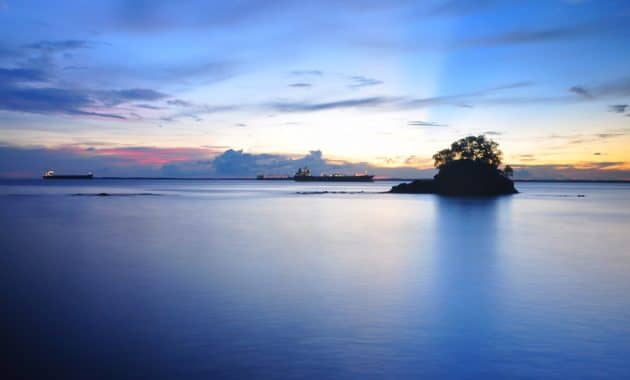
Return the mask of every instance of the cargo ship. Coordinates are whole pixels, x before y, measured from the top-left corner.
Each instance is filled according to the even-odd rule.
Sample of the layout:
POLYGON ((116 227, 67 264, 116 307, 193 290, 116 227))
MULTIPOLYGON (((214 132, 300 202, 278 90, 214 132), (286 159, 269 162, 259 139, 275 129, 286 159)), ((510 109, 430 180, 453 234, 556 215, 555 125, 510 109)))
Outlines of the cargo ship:
POLYGON ((92 179, 94 175, 90 172, 86 174, 56 174, 53 170, 49 170, 44 173, 43 178, 44 179, 92 179))
POLYGON ((293 178, 295 181, 304 182, 372 182, 374 175, 362 174, 347 175, 335 173, 331 174, 325 174, 318 176, 312 175, 310 169, 306 168, 300 168, 295 174, 293 178))
POLYGON ((276 175, 268 175, 260 174, 255 178, 258 180, 289 180, 293 179, 292 177, 285 175, 286 176, 276 175))

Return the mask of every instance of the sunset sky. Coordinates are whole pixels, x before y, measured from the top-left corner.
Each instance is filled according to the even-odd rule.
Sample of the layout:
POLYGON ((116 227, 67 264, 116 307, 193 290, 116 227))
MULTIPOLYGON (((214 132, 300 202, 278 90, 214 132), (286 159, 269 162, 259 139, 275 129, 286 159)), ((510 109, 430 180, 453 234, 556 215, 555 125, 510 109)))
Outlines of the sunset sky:
POLYGON ((626 0, 577 1, 548 0, 388 1, 377 0, 335 1, 131 1, 56 1, 0 0, 0 177, 35 177, 50 167, 60 171, 93 171, 95 175, 248 176, 259 173, 288 174, 300 165, 310 165, 316 171, 369 171, 384 177, 427 177, 433 173, 431 154, 468 134, 485 134, 500 143, 506 162, 516 167, 517 178, 630 179, 630 2, 626 0))

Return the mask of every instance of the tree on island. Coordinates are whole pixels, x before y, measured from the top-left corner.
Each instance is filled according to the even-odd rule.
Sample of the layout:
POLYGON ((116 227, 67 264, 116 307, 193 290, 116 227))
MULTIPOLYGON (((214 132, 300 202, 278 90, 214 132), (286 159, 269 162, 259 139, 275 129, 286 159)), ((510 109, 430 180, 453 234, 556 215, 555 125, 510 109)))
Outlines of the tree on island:
POLYGON ((492 167, 497 168, 501 163, 502 157, 502 153, 498 148, 498 144, 492 140, 487 138, 483 135, 477 136, 468 136, 452 143, 451 148, 442 150, 433 155, 435 168, 440 168, 449 163, 456 160, 470 160, 485 163, 492 167))
POLYGON ((502 158, 502 153, 498 148, 498 144, 482 135, 478 136, 469 136, 453 142, 450 148, 439 151, 433 157, 435 166, 439 171, 432 180, 417 180, 410 183, 405 183, 392 187, 391 192, 398 193, 432 193, 444 195, 473 196, 490 196, 517 193, 513 181, 509 178, 513 173, 512 167, 507 166, 503 172, 499 168, 502 158))

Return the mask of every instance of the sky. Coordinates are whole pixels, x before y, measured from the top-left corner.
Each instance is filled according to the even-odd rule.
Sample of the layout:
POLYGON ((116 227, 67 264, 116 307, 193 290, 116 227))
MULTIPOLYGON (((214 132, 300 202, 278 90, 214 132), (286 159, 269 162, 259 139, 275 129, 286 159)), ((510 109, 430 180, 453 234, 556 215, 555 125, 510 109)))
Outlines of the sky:
POLYGON ((98 1, 60 0, 54 1, 0 0, 0 177, 36 177, 51 167, 59 172, 92 171, 99 176, 243 177, 260 173, 286 175, 307 164, 316 172, 370 172, 382 177, 426 178, 435 173, 431 156, 462 136, 483 134, 498 142, 517 179, 630 179, 630 0, 474 0, 396 1, 372 0, 268 1, 122 0, 98 1))

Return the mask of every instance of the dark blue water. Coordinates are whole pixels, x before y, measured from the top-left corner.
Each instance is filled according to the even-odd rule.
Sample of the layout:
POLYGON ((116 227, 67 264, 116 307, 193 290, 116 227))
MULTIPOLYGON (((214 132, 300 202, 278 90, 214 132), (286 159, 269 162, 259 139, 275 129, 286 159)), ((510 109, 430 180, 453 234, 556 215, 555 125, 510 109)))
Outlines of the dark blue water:
POLYGON ((630 378, 630 184, 517 184, 522 194, 494 199, 463 199, 421 195, 378 194, 392 184, 302 184, 260 181, 95 181, 5 181, 0 183, 0 283, 2 287, 2 340, 5 353, 3 370, 39 378, 163 378, 186 379, 229 378, 579 378, 630 378), (300 194, 296 191, 367 191, 356 194, 300 194), (119 196, 91 196, 103 192, 119 196))

